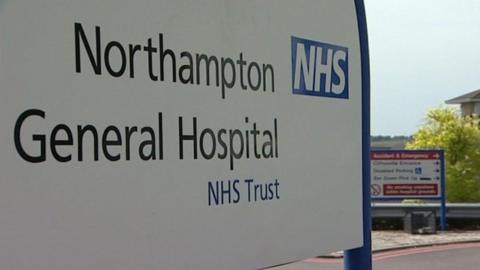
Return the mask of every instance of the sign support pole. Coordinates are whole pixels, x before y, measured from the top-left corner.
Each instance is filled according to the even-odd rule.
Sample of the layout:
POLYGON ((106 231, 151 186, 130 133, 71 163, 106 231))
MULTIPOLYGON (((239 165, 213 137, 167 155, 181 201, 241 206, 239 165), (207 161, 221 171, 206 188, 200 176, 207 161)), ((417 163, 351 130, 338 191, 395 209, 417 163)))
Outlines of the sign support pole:
POLYGON ((445 166, 445 162, 444 153, 442 150, 441 157, 441 200, 440 217, 440 221, 441 231, 445 231, 449 228, 447 228, 447 224, 446 211, 447 213, 446 206, 446 181, 445 166))
POLYGON ((362 204, 363 212, 363 235, 364 243, 363 247, 344 251, 344 270, 372 270, 372 254, 371 231, 372 227, 371 214, 370 176, 370 82, 369 61, 368 40, 366 20, 364 4, 363 0, 355 0, 359 35, 360 39, 361 61, 362 87, 362 178, 362 185, 363 200, 362 204))

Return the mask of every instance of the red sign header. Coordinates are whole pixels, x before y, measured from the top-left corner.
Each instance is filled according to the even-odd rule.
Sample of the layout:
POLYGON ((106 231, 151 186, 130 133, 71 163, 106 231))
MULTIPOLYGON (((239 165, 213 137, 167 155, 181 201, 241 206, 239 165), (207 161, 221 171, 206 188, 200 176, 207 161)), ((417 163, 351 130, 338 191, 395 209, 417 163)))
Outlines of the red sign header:
POLYGON ((441 156, 438 152, 404 152, 394 151, 390 152, 388 151, 383 152, 372 152, 371 155, 371 160, 439 160, 441 156))

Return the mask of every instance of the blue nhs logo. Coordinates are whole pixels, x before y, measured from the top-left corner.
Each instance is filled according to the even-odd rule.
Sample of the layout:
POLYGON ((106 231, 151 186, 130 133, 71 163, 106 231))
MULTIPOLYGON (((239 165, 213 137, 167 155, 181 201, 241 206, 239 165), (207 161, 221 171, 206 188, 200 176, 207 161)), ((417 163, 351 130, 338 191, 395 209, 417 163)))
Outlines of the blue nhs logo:
POLYGON ((348 48, 338 46, 300 38, 292 36, 291 41, 292 65, 292 74, 293 94, 320 96, 326 97, 345 99, 349 99, 348 68, 348 48))

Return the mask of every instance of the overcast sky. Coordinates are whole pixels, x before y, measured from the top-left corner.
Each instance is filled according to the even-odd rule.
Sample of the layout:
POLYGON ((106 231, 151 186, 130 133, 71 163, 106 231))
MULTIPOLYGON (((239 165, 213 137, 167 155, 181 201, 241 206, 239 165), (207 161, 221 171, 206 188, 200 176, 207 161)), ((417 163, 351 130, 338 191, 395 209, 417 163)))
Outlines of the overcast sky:
POLYGON ((412 135, 422 123, 426 112, 432 108, 444 105, 443 101, 480 88, 480 0, 365 0, 369 35, 371 74, 372 116, 372 135, 412 135))

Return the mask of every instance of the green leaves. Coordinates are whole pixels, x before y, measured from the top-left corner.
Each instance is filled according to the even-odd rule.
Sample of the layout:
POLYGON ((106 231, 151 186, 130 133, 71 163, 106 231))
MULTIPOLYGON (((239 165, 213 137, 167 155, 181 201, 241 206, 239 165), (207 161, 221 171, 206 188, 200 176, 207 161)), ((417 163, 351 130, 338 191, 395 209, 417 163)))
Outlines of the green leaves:
POLYGON ((407 144, 406 149, 444 149, 446 158, 447 188, 447 198, 449 202, 480 202, 480 124, 478 116, 466 117, 461 117, 455 110, 447 108, 437 108, 428 112, 423 126, 416 133, 413 140, 407 144))

